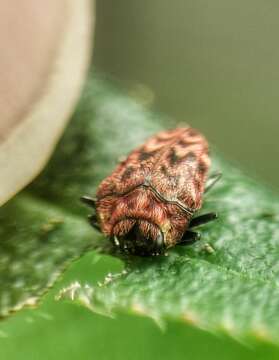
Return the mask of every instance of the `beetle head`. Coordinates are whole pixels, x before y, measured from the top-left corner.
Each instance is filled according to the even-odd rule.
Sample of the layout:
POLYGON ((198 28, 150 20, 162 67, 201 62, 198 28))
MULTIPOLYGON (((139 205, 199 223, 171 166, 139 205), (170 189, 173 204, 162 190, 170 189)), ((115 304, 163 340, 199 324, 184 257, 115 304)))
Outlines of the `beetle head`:
POLYGON ((116 224, 113 231, 113 240, 115 245, 117 246, 123 251, 130 254, 143 256, 156 255, 163 253, 165 249, 164 237, 163 233, 158 226, 145 220, 137 219, 124 219, 116 224))

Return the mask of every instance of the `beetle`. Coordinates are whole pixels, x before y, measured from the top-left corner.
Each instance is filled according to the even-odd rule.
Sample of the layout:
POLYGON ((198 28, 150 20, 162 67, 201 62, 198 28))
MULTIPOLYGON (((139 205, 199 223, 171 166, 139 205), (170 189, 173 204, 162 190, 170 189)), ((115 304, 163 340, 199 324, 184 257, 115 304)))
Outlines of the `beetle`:
POLYGON ((200 238, 200 234, 192 229, 215 219, 217 215, 213 212, 194 217, 195 212, 201 208, 203 193, 209 190, 217 181, 221 177, 219 172, 207 178, 210 165, 210 160, 208 152, 208 144, 204 136, 196 130, 190 127, 162 131, 151 137, 141 146, 132 151, 116 168, 111 174, 103 180, 97 189, 96 198, 84 196, 80 199, 94 209, 94 214, 89 216, 90 224, 111 239, 115 246, 126 253, 143 256, 162 254, 169 248, 177 244, 184 245, 192 244, 200 238))

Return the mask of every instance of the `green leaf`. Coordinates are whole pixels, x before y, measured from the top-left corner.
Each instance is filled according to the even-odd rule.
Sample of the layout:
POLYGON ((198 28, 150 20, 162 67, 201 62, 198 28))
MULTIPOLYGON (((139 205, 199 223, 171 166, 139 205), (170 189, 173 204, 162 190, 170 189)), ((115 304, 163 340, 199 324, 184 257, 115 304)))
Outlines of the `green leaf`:
POLYGON ((57 208, 53 205, 40 200, 26 193, 21 195, 3 207, 0 212, 0 286, 0 316, 5 317, 10 313, 18 310, 27 305, 32 306, 36 305, 40 297, 54 282, 69 263, 94 245, 92 240, 94 236, 83 219, 69 214, 65 210, 57 208))
MULTIPOLYGON (((99 286, 92 286, 90 273, 94 271, 94 267, 89 269, 87 284, 75 283, 60 293, 60 297, 80 303, 94 311, 112 316, 118 312, 142 314, 151 317, 161 324, 170 319, 188 322, 195 326, 219 333, 225 332, 239 339, 250 338, 279 342, 279 306, 278 275, 279 269, 277 258, 279 253, 278 206, 276 196, 215 155, 213 167, 222 171, 223 177, 206 199, 203 211, 216 210, 219 214, 219 220, 201 228, 202 239, 198 244, 187 247, 176 247, 165 256, 152 258, 126 258, 126 268, 122 273, 108 275, 99 286)), ((79 108, 46 170, 28 190, 1 210, 1 245, 5 251, 0 248, 1 278, 5 291, 0 293, 1 310, 11 308, 10 302, 4 299, 13 299, 13 307, 33 297, 38 297, 72 258, 81 254, 88 246, 97 247, 108 242, 97 234, 85 223, 87 211, 77 202, 80 195, 89 194, 93 195, 101 179, 110 173, 120 157, 144 141, 146 137, 163 128, 176 126, 169 119, 153 114, 100 78, 95 77, 89 81, 79 108), (22 276, 23 282, 29 281, 28 286, 15 286, 20 270, 12 276, 12 268, 24 269, 22 276), (43 233, 51 227, 51 232, 43 233), (8 257, 12 262, 4 261, 8 257), (11 263, 7 268, 3 264, 11 263), (42 268, 36 272, 36 266, 42 268)))

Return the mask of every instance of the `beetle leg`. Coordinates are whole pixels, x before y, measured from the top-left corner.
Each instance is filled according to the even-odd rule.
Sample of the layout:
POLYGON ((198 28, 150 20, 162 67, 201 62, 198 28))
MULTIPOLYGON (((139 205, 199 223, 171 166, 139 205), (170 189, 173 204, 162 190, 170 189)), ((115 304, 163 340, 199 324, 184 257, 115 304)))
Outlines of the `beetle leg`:
POLYGON ((194 243, 199 240, 200 240, 200 233, 195 232, 191 231, 186 231, 178 244, 179 245, 190 245, 194 243))
POLYGON ((192 219, 190 222, 189 227, 190 228, 196 227, 207 223, 214 220, 218 217, 216 213, 212 212, 210 213, 208 213, 204 214, 192 219))
POLYGON ((91 207, 95 209, 96 207, 96 199, 92 198, 88 196, 82 196, 80 199, 82 202, 91 207))
POLYGON ((100 225, 98 223, 97 218, 95 214, 91 215, 89 215, 88 218, 90 224, 95 230, 100 231, 101 231, 100 225))
POLYGON ((209 176, 209 179, 208 177, 207 182, 205 188, 204 193, 208 192, 219 180, 221 178, 222 174, 221 172, 216 172, 209 176))

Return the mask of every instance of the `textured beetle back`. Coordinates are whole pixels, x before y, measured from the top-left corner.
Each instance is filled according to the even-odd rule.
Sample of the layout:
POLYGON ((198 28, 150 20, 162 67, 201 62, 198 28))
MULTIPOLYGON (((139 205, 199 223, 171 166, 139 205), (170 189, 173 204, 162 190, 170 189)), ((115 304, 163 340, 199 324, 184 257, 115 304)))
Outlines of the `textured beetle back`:
MULTIPOLYGON (((148 139, 146 143, 132 151, 125 160, 120 163, 110 176, 103 180, 97 191, 97 211, 102 230, 107 236, 112 236, 114 227, 120 232, 131 227, 135 221, 142 220, 159 227, 166 236, 168 243, 172 244, 179 240, 185 230, 193 213, 201 207, 205 183, 210 164, 207 141, 200 133, 191 128, 180 128, 172 130, 164 131, 148 139), (116 225, 122 221, 122 225, 116 225)), ((141 230, 144 234, 148 229, 143 226, 141 230)))

